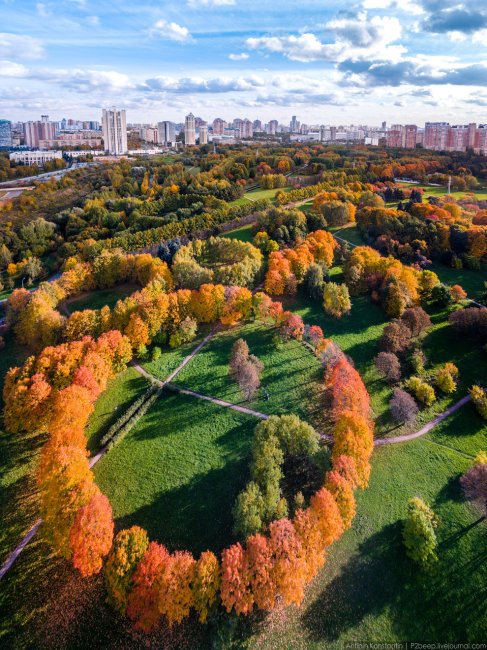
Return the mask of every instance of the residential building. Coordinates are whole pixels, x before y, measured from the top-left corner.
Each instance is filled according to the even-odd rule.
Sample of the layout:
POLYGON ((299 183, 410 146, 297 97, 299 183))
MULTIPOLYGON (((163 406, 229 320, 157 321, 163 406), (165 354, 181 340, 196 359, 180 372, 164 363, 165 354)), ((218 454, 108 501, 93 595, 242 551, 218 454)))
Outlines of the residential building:
POLYGON ((445 122, 428 122, 425 124, 424 141, 424 148, 435 150, 446 150, 448 134, 450 129, 449 123, 445 122))
POLYGON ((405 142, 404 146, 410 149, 414 149, 416 146, 417 133, 418 129, 416 125, 410 124, 405 126, 405 142))
POLYGON ((48 150, 53 149, 62 149, 69 147, 97 148, 101 147, 103 142, 101 134, 99 131, 77 131, 73 132, 60 133, 53 139, 43 139, 39 140, 39 148, 48 150))
POLYGON ((278 125, 278 121, 276 120, 271 120, 267 125, 266 129, 267 131, 270 135, 274 135, 277 133, 278 125))
POLYGON ((405 146, 405 126, 396 124, 391 126, 387 132, 387 146, 390 147, 400 148, 405 146))
POLYGON ((159 143, 166 146, 170 146, 176 142, 175 127, 176 127, 175 123, 168 121, 158 122, 158 139, 159 143))
POLYGON ((204 125, 200 125, 199 130, 199 143, 200 145, 204 145, 208 143, 208 127, 205 123, 204 125))
POLYGON ((223 135, 227 124, 224 120, 220 118, 216 118, 213 122, 213 134, 216 135, 223 135))
POLYGON ((103 109, 102 114, 102 126, 104 145, 105 150, 112 155, 122 155, 128 153, 126 114, 126 110, 118 110, 114 107, 111 109, 103 109))
POLYGON ((258 120, 254 120, 253 125, 253 131, 256 132, 262 132, 263 130, 263 126, 261 121, 257 119, 258 120))
POLYGON ((253 137, 253 125, 251 121, 247 119, 239 120, 239 122, 237 134, 240 139, 251 138, 253 137))
POLYGON ((191 113, 186 116, 185 121, 184 134, 185 142, 186 146, 195 145, 196 141, 195 119, 194 115, 191 113))
POLYGON ((55 123, 49 121, 49 117, 45 114, 40 121, 29 121, 23 124, 24 136, 24 141, 26 146, 33 148, 39 147, 39 140, 48 140, 55 139, 56 135, 56 127, 55 123))
POLYGON ((7 120, 0 120, 0 147, 12 147, 12 133, 11 122, 7 120))
POLYGON ((300 122, 298 121, 296 116, 292 116, 292 118, 290 124, 290 129, 291 133, 299 133, 300 131, 300 122))

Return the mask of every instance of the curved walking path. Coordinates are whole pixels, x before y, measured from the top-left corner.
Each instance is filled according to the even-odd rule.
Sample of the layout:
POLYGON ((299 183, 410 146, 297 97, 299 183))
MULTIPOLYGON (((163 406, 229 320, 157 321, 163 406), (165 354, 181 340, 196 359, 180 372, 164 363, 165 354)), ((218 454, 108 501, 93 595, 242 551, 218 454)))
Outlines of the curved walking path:
POLYGON ((460 399, 460 400, 433 419, 416 432, 388 438, 378 439, 374 441, 374 446, 380 446, 388 444, 394 444, 409 441, 421 437, 433 429, 436 425, 440 423, 464 405, 471 400, 471 396, 467 395, 460 399))

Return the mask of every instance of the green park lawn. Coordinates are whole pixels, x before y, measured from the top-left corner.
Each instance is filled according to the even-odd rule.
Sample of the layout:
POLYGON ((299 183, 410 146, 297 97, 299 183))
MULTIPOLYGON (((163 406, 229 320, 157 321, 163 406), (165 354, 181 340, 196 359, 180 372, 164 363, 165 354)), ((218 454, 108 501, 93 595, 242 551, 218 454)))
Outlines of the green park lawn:
POLYGON ((175 380, 176 385, 181 386, 234 403, 243 404, 257 411, 277 415, 293 413, 317 426, 321 426, 324 422, 322 402, 322 374, 321 365, 311 352, 301 343, 293 341, 281 343, 277 349, 273 341, 275 330, 261 323, 250 323, 219 332, 180 373, 175 380), (248 343, 251 353, 256 355, 265 365, 261 377, 261 389, 252 401, 246 402, 235 381, 228 376, 228 365, 233 344, 238 338, 242 338, 248 343))
POLYGON ((233 524, 232 509, 236 497, 248 479, 248 465, 253 428, 260 420, 193 398, 163 393, 156 403, 122 441, 100 460, 94 470, 98 485, 110 500, 118 528, 127 527, 137 524, 147 529, 150 538, 165 544, 172 550, 185 549, 198 553, 210 548, 218 552, 233 540, 232 528, 233 524))
MULTIPOLYGON (((330 550, 325 567, 308 589, 303 606, 273 613, 254 635, 250 648, 278 648, 338 650, 344 642, 369 640, 393 642, 419 639, 423 642, 474 642, 487 638, 486 600, 487 556, 485 542, 487 520, 479 521, 480 513, 464 501, 458 479, 470 465, 470 460, 460 453, 435 444, 430 436, 410 442, 376 449, 373 456, 371 480, 368 489, 357 494, 357 513, 351 529, 330 550), (428 501, 440 518, 438 561, 430 570, 421 571, 405 555, 401 534, 408 499, 417 495, 428 501)), ((441 424, 439 436, 457 438, 458 420, 453 418, 441 424)), ((464 431, 463 446, 471 451, 478 445, 471 442, 468 432, 464 431)))
MULTIPOLYGON (((388 319, 380 306, 372 302, 368 296, 357 296, 352 298, 352 311, 338 320, 326 314, 319 302, 299 293, 294 297, 285 296, 282 302, 285 307, 299 314, 307 324, 315 324, 322 327, 325 337, 332 338, 346 354, 350 356, 365 383, 371 398, 371 404, 376 420, 376 435, 380 437, 405 433, 415 430, 430 420, 466 394, 468 389, 475 383, 482 382, 483 368, 479 361, 479 348, 469 340, 458 337, 448 324, 449 310, 438 309, 432 306, 428 308, 432 321, 432 326, 421 342, 427 358, 426 372, 431 373, 434 369, 448 361, 452 361, 458 366, 460 374, 457 391, 453 395, 445 396, 438 392, 438 399, 432 406, 421 410, 415 423, 408 426, 396 427, 390 418, 388 405, 394 391, 378 374, 373 361, 379 351, 378 343, 388 319)), ((404 379, 412 374, 405 368, 404 379)), ((331 278, 338 282, 341 276, 335 275, 331 278)))
POLYGON ((71 312, 80 311, 87 309, 100 309, 106 305, 113 309, 118 300, 122 300, 134 293, 136 291, 140 290, 140 286, 133 284, 123 284, 117 286, 82 294, 66 301, 68 307, 71 312))
POLYGON ((252 190, 244 194, 244 198, 252 200, 270 199, 274 199, 278 191, 288 192, 292 189, 289 187, 282 187, 284 188, 268 189, 262 189, 252 190))
POLYGON ((244 242, 252 242, 254 236, 253 231, 253 224, 249 224, 239 228, 223 233, 222 232, 222 236, 244 242))

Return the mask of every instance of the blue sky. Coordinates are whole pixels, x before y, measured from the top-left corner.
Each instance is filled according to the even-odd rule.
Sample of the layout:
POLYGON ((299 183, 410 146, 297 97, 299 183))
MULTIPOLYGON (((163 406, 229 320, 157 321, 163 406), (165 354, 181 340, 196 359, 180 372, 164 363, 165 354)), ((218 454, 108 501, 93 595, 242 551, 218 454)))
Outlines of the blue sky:
POLYGON ((406 122, 439 119, 455 122, 487 122, 487 3, 476 0, 460 3, 456 0, 363 0, 346 4, 327 0, 245 0, 182 0, 171 2, 112 0, 0 0, 0 116, 12 119, 37 119, 42 112, 54 118, 99 119, 102 106, 126 107, 129 121, 181 120, 189 110, 206 119, 244 117, 288 121, 293 113, 306 123, 355 123, 406 122))

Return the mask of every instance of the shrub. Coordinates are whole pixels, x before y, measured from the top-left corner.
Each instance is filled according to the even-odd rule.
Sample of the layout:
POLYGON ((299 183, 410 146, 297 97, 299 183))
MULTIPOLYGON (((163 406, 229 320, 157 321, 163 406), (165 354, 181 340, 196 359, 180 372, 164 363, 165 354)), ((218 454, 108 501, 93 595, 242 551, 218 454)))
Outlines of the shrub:
POLYGON ((331 282, 325 285, 323 292, 323 305, 325 312, 335 317, 339 318, 351 310, 351 302, 348 287, 344 284, 339 284, 331 282))
POLYGON ((448 306, 452 302, 452 298, 449 286, 442 283, 440 283, 433 287, 431 294, 431 298, 432 302, 436 303, 443 306, 448 306))
POLYGON ((382 376, 390 383, 394 383, 400 380, 401 376, 401 366, 398 358, 393 352, 381 352, 375 357, 374 361, 377 369, 382 376))
POLYGON ((196 320, 187 316, 180 324, 176 331, 169 336, 169 347, 174 348, 179 347, 185 343, 191 342, 196 337, 198 324, 196 320))
POLYGON ((428 314, 419 305, 405 310, 401 318, 401 319, 407 326, 410 329, 412 337, 417 337, 431 326, 431 320, 428 314))
POLYGON ((454 330, 458 333, 475 339, 483 343, 487 342, 487 308, 473 308, 462 309, 454 312, 449 316, 449 321, 454 330))
POLYGON ((159 359, 162 355, 162 351, 160 347, 156 346, 155 346, 152 351, 152 361, 155 361, 159 359))
POLYGON ((384 329, 383 333, 379 341, 379 346, 383 351, 395 353, 398 352, 402 352, 409 348, 411 344, 411 332, 408 326, 401 320, 397 319, 393 319, 384 329))
POLYGON ((392 418, 397 423, 408 423, 413 422, 416 418, 418 410, 418 407, 413 397, 408 393, 400 389, 395 389, 393 396, 389 403, 392 418))
POLYGON ((423 566, 425 566, 437 560, 436 549, 438 545, 435 530, 439 526, 439 521, 436 515, 424 501, 417 497, 409 500, 407 515, 404 525, 403 532, 403 538, 407 555, 414 561, 423 566))
POLYGON ((435 377, 435 384, 443 393, 450 394, 456 391, 457 386, 455 381, 458 377, 458 368, 452 363, 446 363, 445 365, 437 370, 435 377))
POLYGON ((480 506, 484 516, 487 516, 487 464, 484 462, 478 462, 471 467, 460 479, 461 485, 465 494, 466 498, 475 502, 480 506))
POLYGON ((487 391, 478 385, 473 385, 469 392, 471 396, 476 409, 482 418, 487 420, 487 391))
POLYGON ((244 539, 262 530, 265 517, 265 502, 259 487, 254 481, 250 481, 245 488, 238 496, 233 510, 234 522, 234 531, 236 535, 240 536, 244 539))
POLYGON ((430 406, 436 400, 436 396, 433 387, 428 384, 417 377, 412 377, 407 381, 406 386, 408 390, 412 391, 417 399, 426 406, 430 406))
POLYGON ((325 267, 323 265, 316 263, 312 263, 309 267, 306 273, 303 284, 307 295, 316 300, 322 299, 325 282, 325 267))
POLYGON ((462 300, 463 300, 467 297, 467 293, 464 290, 460 285, 453 285, 450 289, 451 299, 452 297, 453 302, 458 303, 462 300))

